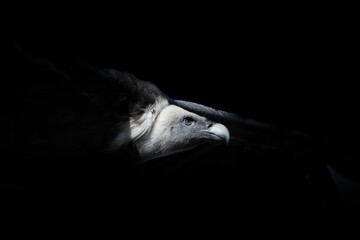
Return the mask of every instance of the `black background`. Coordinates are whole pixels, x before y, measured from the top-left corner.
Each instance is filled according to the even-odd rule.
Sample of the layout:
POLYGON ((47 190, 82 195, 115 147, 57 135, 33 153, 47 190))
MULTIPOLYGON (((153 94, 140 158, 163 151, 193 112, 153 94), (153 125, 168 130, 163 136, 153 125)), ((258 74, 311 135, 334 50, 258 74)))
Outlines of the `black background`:
MULTIPOLYGON (((281 14, 263 9, 261 13, 254 9, 249 13, 244 9, 237 11, 224 10, 221 15, 216 11, 197 10, 191 13, 166 11, 165 16, 142 16, 143 12, 133 12, 124 16, 125 8, 119 8, 117 13, 89 14, 94 18, 86 20, 75 13, 79 20, 67 22, 66 16, 62 16, 55 22, 47 23, 48 16, 37 21, 28 22, 25 18, 15 26, 10 26, 11 34, 7 35, 9 44, 17 44, 33 52, 58 58, 77 57, 97 67, 109 67, 130 72, 142 79, 153 82, 168 96, 200 103, 280 126, 331 139, 341 146, 345 146, 353 152, 357 149, 356 137, 358 133, 357 114, 357 90, 356 83, 358 76, 356 69, 357 48, 354 30, 351 26, 351 14, 345 17, 334 12, 323 15, 326 11, 304 12, 286 11, 281 14), (112 16, 105 24, 101 21, 103 14, 112 16)), ((222 194, 229 195, 225 188, 222 194)))
POLYGON ((284 15, 278 16, 269 13, 263 16, 233 16, 229 12, 229 16, 223 15, 210 19, 184 19, 175 17, 168 21, 140 21, 125 23, 114 18, 110 24, 94 21, 76 23, 70 28, 60 22, 47 26, 43 22, 38 29, 36 24, 21 26, 22 31, 15 31, 13 42, 19 43, 36 52, 65 59, 70 56, 75 56, 98 67, 111 67, 133 73, 140 78, 153 82, 168 95, 187 100, 191 100, 273 123, 298 128, 307 132, 318 132, 325 134, 350 126, 354 127, 356 99, 356 38, 351 26, 351 18, 347 19, 343 16, 305 15, 284 15))
POLYGON ((130 72, 142 79, 153 82, 169 96, 201 103, 257 119, 301 129, 307 132, 328 134, 352 123, 355 116, 356 95, 355 48, 352 33, 335 24, 302 27, 292 23, 260 23, 247 26, 218 26, 208 25, 183 29, 175 27, 168 29, 146 30, 133 33, 133 29, 116 32, 109 35, 98 33, 91 35, 65 35, 53 29, 49 36, 33 36, 31 31, 21 39, 13 41, 36 52, 65 59, 70 56, 75 56, 97 67, 109 67, 130 72))

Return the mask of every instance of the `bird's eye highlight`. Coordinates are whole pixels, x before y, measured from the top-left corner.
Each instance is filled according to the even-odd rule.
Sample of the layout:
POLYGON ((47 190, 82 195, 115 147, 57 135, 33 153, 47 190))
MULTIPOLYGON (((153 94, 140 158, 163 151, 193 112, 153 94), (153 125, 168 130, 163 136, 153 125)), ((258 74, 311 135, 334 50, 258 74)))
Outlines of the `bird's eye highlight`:
POLYGON ((190 117, 186 117, 183 119, 183 123, 188 126, 192 125, 194 121, 194 119, 190 117))

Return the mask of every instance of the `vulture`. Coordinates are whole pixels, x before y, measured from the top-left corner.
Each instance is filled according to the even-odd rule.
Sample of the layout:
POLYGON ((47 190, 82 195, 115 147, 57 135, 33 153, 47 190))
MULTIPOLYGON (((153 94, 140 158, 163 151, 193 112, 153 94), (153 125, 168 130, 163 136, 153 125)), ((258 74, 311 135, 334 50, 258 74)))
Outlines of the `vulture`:
MULTIPOLYGON (((257 186, 256 190, 248 188, 246 192, 253 194, 258 191, 276 188, 282 183, 290 181, 297 186, 307 185, 309 181, 322 191, 321 199, 331 203, 336 202, 335 192, 328 166, 323 159, 345 159, 336 152, 328 150, 334 147, 325 139, 321 139, 290 129, 286 129, 251 119, 244 118, 235 113, 219 110, 197 103, 171 98, 164 93, 153 83, 139 78, 131 73, 110 68, 96 68, 80 60, 71 60, 64 62, 51 61, 31 54, 18 47, 14 47, 16 62, 10 66, 8 80, 13 85, 2 91, 1 140, 1 156, 5 163, 12 166, 1 166, 1 175, 24 180, 35 179, 53 179, 64 181, 74 179, 104 178, 113 180, 122 174, 125 179, 133 181, 135 177, 167 175, 176 177, 179 172, 197 179, 197 185, 191 189, 193 194, 197 192, 204 179, 211 188, 208 192, 217 191, 237 199, 237 184, 245 182, 250 178, 253 185, 257 186), (214 187, 221 181, 231 182, 230 187, 214 187), (249 167, 256 166, 257 170, 246 172, 249 167), (219 168, 219 161, 224 168, 219 168)), ((310 190, 302 190, 294 199, 306 199, 298 195, 314 191, 312 186, 310 190)))
POLYGON ((136 163, 144 163, 151 160, 168 156, 193 149, 203 144, 214 145, 224 144, 233 145, 245 140, 249 144, 249 140, 262 141, 266 142, 266 137, 271 136, 269 143, 283 147, 291 140, 306 140, 310 137, 296 132, 284 132, 269 125, 250 119, 245 119, 235 114, 219 110, 196 103, 169 98, 154 84, 140 79, 128 72, 123 72, 113 69, 101 69, 93 67, 79 60, 74 60, 69 63, 55 63, 29 54, 17 48, 21 59, 26 62, 18 65, 27 67, 19 72, 25 76, 18 76, 14 73, 14 82, 19 82, 19 78, 26 78, 34 82, 42 79, 42 83, 37 85, 21 80, 25 86, 16 86, 16 91, 11 91, 4 95, 11 95, 7 100, 7 108, 11 108, 10 113, 3 114, 2 121, 3 133, 2 146, 9 151, 40 157, 89 153, 102 153, 136 163))
POLYGON ((39 67, 41 71, 49 71, 50 82, 59 77, 61 81, 52 86, 45 86, 29 88, 12 93, 20 98, 14 107, 17 111, 3 120, 3 126, 15 126, 8 131, 2 131, 8 134, 3 144, 11 151, 21 152, 26 155, 34 154, 40 157, 58 154, 62 155, 89 152, 100 152, 121 157, 124 149, 131 154, 131 161, 141 163, 194 148, 203 143, 228 144, 230 137, 229 130, 222 124, 211 120, 191 109, 191 104, 173 100, 169 98, 156 86, 150 82, 141 80, 132 74, 111 69, 96 69, 78 61, 77 69, 72 69, 70 74, 49 62, 28 56, 35 65, 34 68, 39 67), (22 135, 20 143, 18 137, 22 135))
POLYGON ((55 64, 50 61, 36 57, 17 49, 29 72, 24 68, 20 72, 26 76, 19 77, 14 74, 15 81, 22 77, 35 82, 39 79, 44 80, 45 84, 25 86, 17 86, 15 91, 11 91, 5 95, 11 95, 9 104, 5 105, 11 110, 1 117, 3 130, 2 147, 8 151, 21 153, 27 156, 43 157, 72 154, 93 153, 102 153, 136 163, 144 163, 151 160, 190 150, 204 144, 225 145, 234 143, 238 140, 229 130, 231 124, 244 125, 268 131, 274 131, 271 126, 251 120, 243 119, 235 114, 219 110, 196 103, 168 98, 155 84, 140 79, 128 72, 123 72, 113 69, 99 69, 91 66, 79 60, 75 60, 70 63, 55 64))

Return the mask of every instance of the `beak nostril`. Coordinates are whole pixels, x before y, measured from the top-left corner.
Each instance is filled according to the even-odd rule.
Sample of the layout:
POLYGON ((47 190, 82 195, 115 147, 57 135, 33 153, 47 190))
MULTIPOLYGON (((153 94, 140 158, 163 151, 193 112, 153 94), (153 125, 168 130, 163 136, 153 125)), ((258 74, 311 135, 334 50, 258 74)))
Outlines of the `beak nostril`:
POLYGON ((207 124, 207 128, 209 128, 213 126, 213 123, 212 122, 208 122, 207 124))

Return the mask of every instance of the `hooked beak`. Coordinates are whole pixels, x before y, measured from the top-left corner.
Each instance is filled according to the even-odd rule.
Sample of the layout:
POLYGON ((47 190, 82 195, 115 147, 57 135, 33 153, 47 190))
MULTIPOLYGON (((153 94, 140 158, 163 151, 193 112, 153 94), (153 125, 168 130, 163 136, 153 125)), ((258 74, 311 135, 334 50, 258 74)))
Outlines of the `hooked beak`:
POLYGON ((229 142, 230 136, 228 129, 223 125, 219 123, 212 123, 208 124, 207 130, 203 130, 210 136, 211 139, 217 141, 221 141, 227 144, 229 142))

